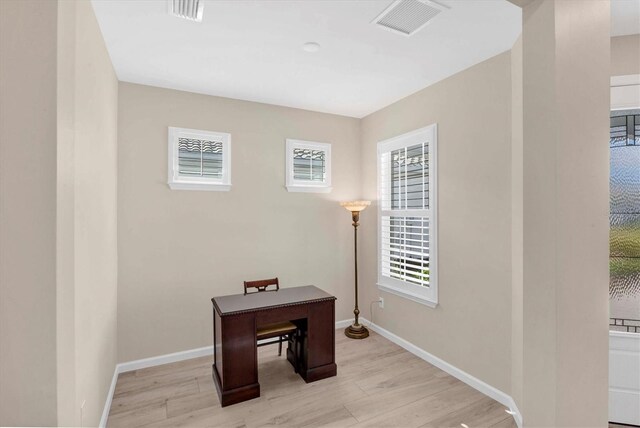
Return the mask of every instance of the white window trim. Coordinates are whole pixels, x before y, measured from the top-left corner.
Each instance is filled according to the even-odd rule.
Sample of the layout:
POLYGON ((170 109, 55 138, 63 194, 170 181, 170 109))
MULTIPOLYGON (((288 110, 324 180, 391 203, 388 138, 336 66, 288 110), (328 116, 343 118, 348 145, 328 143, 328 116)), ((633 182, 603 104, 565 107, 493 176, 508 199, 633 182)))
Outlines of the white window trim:
POLYGON ((623 110, 640 108, 640 74, 633 75, 613 76, 611 78, 611 110, 623 110))
POLYGON ((289 192, 301 192, 328 193, 332 190, 331 183, 331 144, 327 143, 323 143, 293 139, 286 139, 286 187, 289 192), (325 152, 325 181, 321 183, 302 180, 295 180, 293 173, 293 150, 299 148, 314 150, 320 150, 325 152))
MULTIPOLYGON (((378 240, 377 256, 378 260, 378 278, 377 285, 379 290, 400 296, 432 308, 438 306, 438 227, 437 210, 438 204, 437 187, 437 123, 378 143, 377 150, 377 164, 378 220, 377 230, 378 240), (381 259, 382 241, 381 227, 382 221, 382 208, 380 191, 381 187, 381 166, 380 162, 381 154, 405 147, 425 142, 429 141, 429 192, 430 198, 429 211, 429 287, 424 287, 404 281, 386 277, 382 275, 382 263, 381 259)), ((398 210, 398 215, 403 215, 403 210, 398 210)))
POLYGON ((173 190, 193 190, 216 191, 229 191, 231 188, 231 135, 227 133, 172 127, 168 127, 168 185, 173 190), (221 179, 205 177, 192 177, 188 178, 179 176, 178 161, 178 138, 185 138, 221 141, 223 146, 223 175, 221 179))

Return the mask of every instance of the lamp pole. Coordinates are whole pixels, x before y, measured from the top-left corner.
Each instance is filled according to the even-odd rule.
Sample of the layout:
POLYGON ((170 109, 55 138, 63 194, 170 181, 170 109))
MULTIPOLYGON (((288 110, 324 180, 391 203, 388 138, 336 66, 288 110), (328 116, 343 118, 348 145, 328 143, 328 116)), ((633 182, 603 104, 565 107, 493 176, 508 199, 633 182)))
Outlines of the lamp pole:
MULTIPOLYGON (((355 287, 355 295, 354 318, 354 323, 345 329, 345 335, 350 338, 355 339, 363 339, 369 336, 369 331, 364 326, 359 323, 358 292, 358 279, 357 234, 359 223, 359 217, 360 211, 370 203, 368 202, 357 209, 350 210, 352 215, 354 231, 354 267, 355 279, 354 283, 355 287)), ((350 208, 348 204, 344 204, 345 208, 349 209, 350 208)))

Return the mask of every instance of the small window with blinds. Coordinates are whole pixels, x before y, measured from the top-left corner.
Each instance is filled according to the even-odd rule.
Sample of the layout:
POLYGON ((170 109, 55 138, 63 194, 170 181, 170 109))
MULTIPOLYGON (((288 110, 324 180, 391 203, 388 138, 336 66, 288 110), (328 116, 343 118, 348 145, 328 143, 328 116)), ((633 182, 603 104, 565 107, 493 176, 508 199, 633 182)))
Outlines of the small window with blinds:
POLYGON ((436 145, 437 129, 436 124, 378 143, 379 255, 378 285, 380 289, 426 304, 433 307, 437 304, 437 273, 436 170, 436 145))
POLYGON ((168 183, 171 189, 182 190, 200 190, 229 191, 231 186, 230 175, 230 168, 231 150, 230 146, 231 138, 230 134, 226 133, 169 127, 168 178, 168 183))
POLYGON ((287 139, 286 142, 286 189, 291 192, 330 192, 331 188, 331 144, 299 140, 287 139))

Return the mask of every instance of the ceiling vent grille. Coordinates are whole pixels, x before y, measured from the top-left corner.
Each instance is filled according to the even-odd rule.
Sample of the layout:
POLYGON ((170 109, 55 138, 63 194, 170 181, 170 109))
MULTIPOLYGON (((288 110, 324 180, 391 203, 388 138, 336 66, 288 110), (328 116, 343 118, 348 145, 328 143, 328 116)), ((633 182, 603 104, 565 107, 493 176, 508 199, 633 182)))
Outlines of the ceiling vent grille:
POLYGON ((389 30, 407 36, 411 36, 421 29, 439 14, 449 8, 429 0, 396 0, 371 22, 389 30))
POLYGON ((198 22, 202 22, 203 12, 204 0, 168 0, 169 10, 169 14, 177 17, 198 22))

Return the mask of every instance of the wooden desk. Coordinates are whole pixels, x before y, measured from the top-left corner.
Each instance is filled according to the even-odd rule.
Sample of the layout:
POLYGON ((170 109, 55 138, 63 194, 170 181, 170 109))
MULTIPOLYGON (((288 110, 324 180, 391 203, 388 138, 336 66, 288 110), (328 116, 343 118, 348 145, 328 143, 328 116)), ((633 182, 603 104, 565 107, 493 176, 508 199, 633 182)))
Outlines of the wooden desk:
MULTIPOLYGON (((314 286, 304 286, 249 294, 245 295, 241 294, 212 298, 213 314, 214 363, 212 369, 212 374, 222 407, 261 396, 258 381, 256 331, 259 326, 284 321, 291 321, 298 325, 301 336, 298 372, 307 383, 337 375, 337 368, 335 362, 335 316, 334 311, 335 297, 314 286)), ((289 361, 294 364, 290 348, 287 353, 289 361)))

